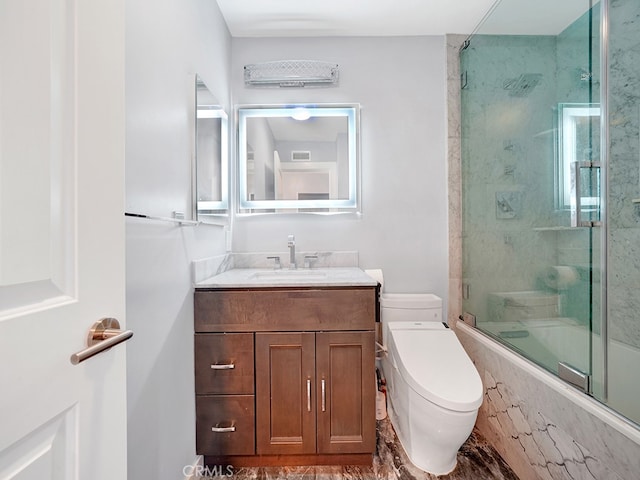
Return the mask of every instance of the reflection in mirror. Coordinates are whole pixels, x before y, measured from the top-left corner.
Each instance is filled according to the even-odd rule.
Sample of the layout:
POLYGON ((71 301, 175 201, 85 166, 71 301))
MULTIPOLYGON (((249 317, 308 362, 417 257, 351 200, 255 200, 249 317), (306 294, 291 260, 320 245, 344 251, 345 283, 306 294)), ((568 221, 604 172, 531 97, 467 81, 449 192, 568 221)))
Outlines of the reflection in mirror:
POLYGON ((359 110, 355 105, 338 106, 334 105, 290 105, 262 107, 239 107, 238 112, 238 178, 239 210, 244 213, 285 212, 354 212, 358 210, 358 132, 359 110))
POLYGON ((195 160, 195 200, 197 219, 204 222, 215 220, 217 215, 226 214, 228 207, 228 125, 227 114, 201 79, 196 75, 196 137, 195 160))
POLYGON ((588 208, 597 208, 599 204, 599 170, 593 170, 595 177, 582 167, 594 162, 598 162, 600 158, 600 108, 598 104, 578 103, 560 103, 558 107, 559 138, 558 161, 557 169, 558 205, 559 209, 568 209, 574 207, 576 202, 588 208), (583 191, 578 202, 575 197, 576 176, 585 177, 586 172, 590 177, 576 179, 583 185, 583 191), (572 164, 580 164, 580 168, 572 168, 572 164))

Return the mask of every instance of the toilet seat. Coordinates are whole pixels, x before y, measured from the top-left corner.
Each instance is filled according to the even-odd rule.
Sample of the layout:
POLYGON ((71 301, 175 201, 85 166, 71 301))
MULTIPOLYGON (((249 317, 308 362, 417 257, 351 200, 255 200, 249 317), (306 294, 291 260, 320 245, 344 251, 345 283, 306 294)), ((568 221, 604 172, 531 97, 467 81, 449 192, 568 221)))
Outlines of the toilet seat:
POLYGON ((421 396, 433 403, 447 409, 460 412, 466 412, 478 409, 483 399, 483 387, 478 373, 453 331, 438 322, 394 322, 389 324, 390 342, 390 354, 395 367, 399 369, 402 376, 409 385, 421 396))

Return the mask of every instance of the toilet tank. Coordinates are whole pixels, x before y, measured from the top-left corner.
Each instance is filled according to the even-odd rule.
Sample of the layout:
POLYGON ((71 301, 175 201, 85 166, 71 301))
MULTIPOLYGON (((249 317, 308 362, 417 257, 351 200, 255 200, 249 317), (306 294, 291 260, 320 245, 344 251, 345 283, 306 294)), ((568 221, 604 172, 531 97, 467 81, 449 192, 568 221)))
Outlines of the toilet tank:
POLYGON ((399 321, 442 322, 442 299, 432 294, 391 294, 383 293, 380 298, 383 341, 383 345, 386 345, 387 337, 388 323, 399 321))
POLYGON ((541 291, 517 291, 513 292, 497 292, 488 294, 488 313, 490 321, 503 322, 513 322, 523 320, 555 318, 559 316, 560 297, 557 293, 553 293, 541 291))

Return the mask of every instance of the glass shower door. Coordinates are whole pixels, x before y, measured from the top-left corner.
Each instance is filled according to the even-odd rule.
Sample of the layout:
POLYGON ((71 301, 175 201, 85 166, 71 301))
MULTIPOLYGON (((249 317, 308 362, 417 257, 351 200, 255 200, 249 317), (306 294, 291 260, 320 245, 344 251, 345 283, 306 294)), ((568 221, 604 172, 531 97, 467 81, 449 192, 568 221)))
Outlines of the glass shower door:
POLYGON ((586 391, 592 391, 592 330, 597 334, 600 318, 600 213, 599 6, 592 8, 589 1, 580 2, 565 24, 553 31, 548 30, 515 32, 498 21, 509 11, 519 10, 517 4, 531 4, 525 0, 503 0, 461 50, 463 238, 463 311, 475 316, 477 327, 517 352, 586 391))

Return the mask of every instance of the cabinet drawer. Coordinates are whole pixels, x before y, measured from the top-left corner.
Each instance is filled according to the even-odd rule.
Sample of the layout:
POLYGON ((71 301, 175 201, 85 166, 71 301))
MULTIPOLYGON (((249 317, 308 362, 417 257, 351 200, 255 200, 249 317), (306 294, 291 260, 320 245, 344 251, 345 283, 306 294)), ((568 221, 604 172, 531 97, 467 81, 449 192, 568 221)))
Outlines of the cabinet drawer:
POLYGON ((248 395, 223 395, 221 396, 196 396, 196 449, 198 454, 205 455, 255 455, 255 413, 254 396, 248 395))
POLYGON ((252 333, 233 333, 231 334, 195 334, 195 386, 197 394, 254 394, 254 341, 252 333))
POLYGON ((375 323, 376 287, 351 287, 349 288, 293 288, 238 290, 200 290, 195 292, 195 328, 196 332, 251 331, 302 331, 325 330, 373 330, 375 323))

